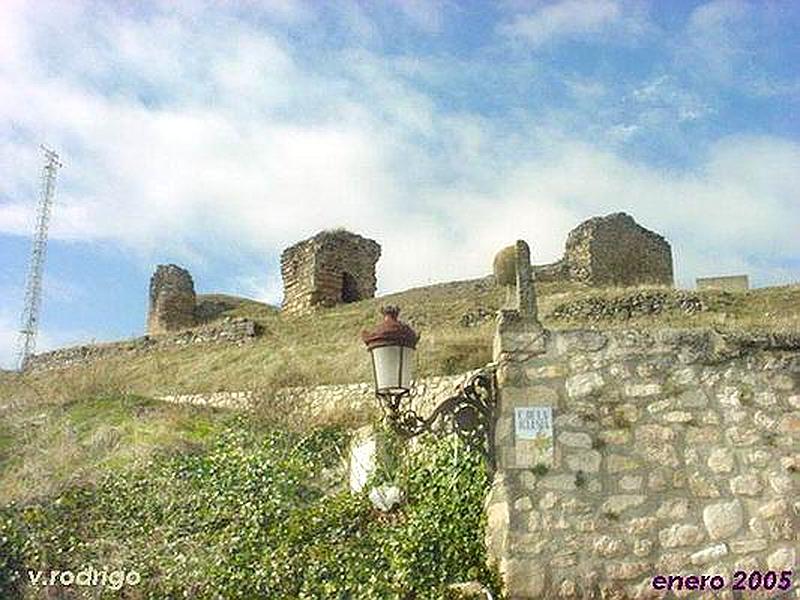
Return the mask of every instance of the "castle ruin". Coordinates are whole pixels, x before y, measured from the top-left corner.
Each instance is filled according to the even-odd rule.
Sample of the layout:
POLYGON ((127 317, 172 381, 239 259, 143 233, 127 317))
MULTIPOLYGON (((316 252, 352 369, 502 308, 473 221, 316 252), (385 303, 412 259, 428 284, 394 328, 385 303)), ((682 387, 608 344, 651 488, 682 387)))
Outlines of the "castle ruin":
POLYGON ((374 297, 376 289, 375 267, 381 252, 381 246, 375 241, 344 230, 334 230, 321 232, 284 250, 281 256, 281 271, 284 287, 283 312, 291 314, 300 314, 312 310, 316 307, 327 307, 374 297))
POLYGON ((580 282, 595 286, 627 286, 645 284, 673 285, 673 264, 670 244, 662 236, 639 225, 630 215, 621 212, 599 217, 594 217, 582 223, 568 234, 564 257, 555 263, 534 267, 537 281, 567 281, 580 282))
POLYGON ((174 264, 158 266, 150 281, 149 296, 149 310, 147 322, 147 333, 151 335, 165 333, 192 327, 196 324, 195 312, 196 298, 192 277, 188 271, 174 264))

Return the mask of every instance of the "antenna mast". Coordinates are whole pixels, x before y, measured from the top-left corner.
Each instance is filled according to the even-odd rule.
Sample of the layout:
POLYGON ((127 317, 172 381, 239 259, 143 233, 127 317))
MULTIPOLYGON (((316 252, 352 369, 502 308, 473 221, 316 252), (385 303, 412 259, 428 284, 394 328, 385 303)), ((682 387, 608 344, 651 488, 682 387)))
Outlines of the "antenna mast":
POLYGON ((57 169, 63 166, 56 152, 42 145, 45 161, 40 182, 40 194, 36 217, 36 223, 29 266, 24 305, 21 321, 21 328, 19 336, 18 363, 19 370, 23 369, 28 359, 34 353, 41 304, 43 268, 45 258, 50 217, 52 206, 57 169))

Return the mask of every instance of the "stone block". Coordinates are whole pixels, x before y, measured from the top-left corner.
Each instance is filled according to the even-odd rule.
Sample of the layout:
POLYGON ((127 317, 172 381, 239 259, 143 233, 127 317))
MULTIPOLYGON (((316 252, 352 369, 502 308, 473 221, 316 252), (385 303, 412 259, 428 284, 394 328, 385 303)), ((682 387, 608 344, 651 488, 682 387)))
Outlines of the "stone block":
POLYGON ((703 521, 710 537, 713 540, 721 540, 732 536, 742 528, 744 516, 742 503, 738 500, 720 502, 708 505, 703 511, 703 521))
POLYGON ((728 554, 728 547, 723 543, 707 547, 699 551, 694 553, 690 556, 690 560, 693 565, 703 565, 720 559, 728 554))
POLYGON ((516 600, 535 600, 541 597, 545 589, 547 580, 545 567, 541 560, 525 558, 512 558, 504 563, 501 567, 501 571, 504 581, 507 595, 516 600))
POLYGON ((604 385, 604 381, 601 375, 596 372, 589 372, 575 375, 568 378, 566 382, 567 393, 570 398, 583 398, 601 391, 604 385))
POLYGON ((559 443, 568 447, 590 449, 592 446, 592 440, 591 436, 585 433, 575 432, 563 432, 557 438, 559 443))
POLYGON ((662 529, 659 533, 659 542, 663 548, 672 548, 697 545, 702 542, 705 538, 703 531, 699 527, 688 524, 675 524, 665 529, 662 529))
POLYGON ((629 509, 642 505, 646 500, 646 496, 642 495, 627 494, 611 495, 602 505, 601 511, 605 513, 612 513, 618 515, 629 509))

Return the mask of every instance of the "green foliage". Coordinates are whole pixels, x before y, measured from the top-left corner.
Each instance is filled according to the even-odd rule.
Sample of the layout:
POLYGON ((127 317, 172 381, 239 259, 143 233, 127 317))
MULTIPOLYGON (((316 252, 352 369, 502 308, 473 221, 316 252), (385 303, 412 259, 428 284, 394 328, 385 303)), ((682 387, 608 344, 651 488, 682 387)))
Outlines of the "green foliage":
MULTIPOLYGON (((476 578, 498 589, 497 577, 485 567, 483 500, 488 482, 481 459, 454 445, 452 440, 428 441, 394 468, 394 478, 405 492, 406 504, 388 515, 376 511, 365 496, 353 496, 334 483, 344 480, 339 461, 348 437, 338 429, 314 430, 304 435, 269 429, 240 417, 192 452, 154 457, 145 469, 109 475, 94 484, 73 485, 56 497, 0 508, 0 598, 18 598, 35 591, 18 589, 25 583, 24 569, 79 569, 88 564, 98 569, 137 570, 142 580, 131 593, 141 598, 375 598, 442 598, 446 584, 476 578)), ((120 592, 105 588, 101 597, 116 598, 120 592)))
POLYGON ((531 470, 535 475, 540 476, 545 476, 549 471, 549 467, 542 463, 538 463, 533 466, 531 470))

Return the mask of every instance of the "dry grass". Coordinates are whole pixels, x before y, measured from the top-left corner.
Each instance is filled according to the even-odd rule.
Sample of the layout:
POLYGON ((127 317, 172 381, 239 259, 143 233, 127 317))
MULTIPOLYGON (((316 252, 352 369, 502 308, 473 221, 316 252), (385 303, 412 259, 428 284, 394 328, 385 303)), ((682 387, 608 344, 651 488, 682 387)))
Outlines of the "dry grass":
MULTIPOLYGON (((432 286, 339 307, 310 316, 286 318, 271 307, 251 302, 241 303, 227 315, 255 318, 264 328, 263 336, 248 346, 201 345, 163 349, 148 354, 120 356, 65 370, 25 374, 0 372, 0 503, 13 499, 21 501, 56 493, 64 486, 94 479, 109 469, 122 469, 141 464, 155 453, 202 443, 231 416, 220 411, 156 402, 146 398, 164 394, 252 389, 259 399, 253 417, 284 429, 303 430, 309 426, 303 409, 277 397, 275 391, 283 387, 370 380, 369 358, 360 340, 360 332, 377 324, 380 304, 400 304, 402 316, 421 332, 418 368, 420 375, 459 373, 484 364, 490 359, 494 319, 478 319, 476 326, 466 327, 460 322, 465 313, 493 312, 504 304, 505 290, 478 280, 432 286)), ((800 284, 732 294, 705 292, 699 294, 710 310, 690 316, 673 312, 623 321, 591 323, 591 327, 714 327, 732 331, 779 331, 800 333, 800 284)), ((591 289, 579 285, 545 284, 538 286, 540 313, 550 328, 587 327, 588 323, 551 321, 546 318, 556 305, 571 300, 590 297, 612 299, 635 290, 591 289)), ((330 422, 355 427, 372 418, 372 414, 331 413, 330 422)))
POLYGON ((12 409, 5 408, 0 415, 3 424, 0 428, 0 505, 12 500, 23 502, 39 497, 55 495, 66 486, 93 481, 107 471, 128 469, 143 465, 156 453, 188 447, 200 443, 230 417, 226 412, 172 405, 136 397, 102 397, 77 400, 71 402, 30 405, 23 402, 12 409))
MULTIPOLYGON (((12 383, 0 384, 0 399, 19 396, 45 399, 49 402, 64 398, 133 394, 145 396, 247 389, 264 390, 264 397, 280 387, 368 381, 371 376, 368 357, 360 338, 360 332, 377 324, 379 306, 386 303, 400 304, 403 317, 421 333, 418 355, 418 371, 421 376, 460 373, 490 361, 494 321, 490 317, 466 328, 460 318, 479 309, 492 313, 505 303, 505 290, 482 279, 426 287, 321 311, 313 316, 284 317, 272 307, 248 301, 225 314, 253 318, 265 328, 262 336, 246 346, 200 345, 162 349, 139 355, 121 355, 81 367, 31 374, 12 383)), ((540 313, 550 328, 595 327, 714 327, 737 331, 769 330, 800 332, 800 285, 759 289, 744 293, 704 292, 700 294, 710 310, 692 315, 668 312, 653 316, 598 322, 554 321, 546 318, 555 306, 566 301, 588 297, 613 298, 636 290, 628 289, 594 289, 575 284, 543 284, 538 287, 540 313)))

